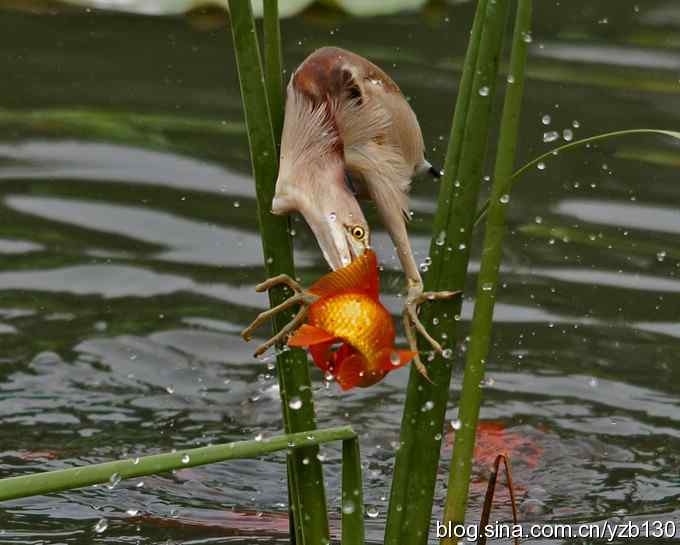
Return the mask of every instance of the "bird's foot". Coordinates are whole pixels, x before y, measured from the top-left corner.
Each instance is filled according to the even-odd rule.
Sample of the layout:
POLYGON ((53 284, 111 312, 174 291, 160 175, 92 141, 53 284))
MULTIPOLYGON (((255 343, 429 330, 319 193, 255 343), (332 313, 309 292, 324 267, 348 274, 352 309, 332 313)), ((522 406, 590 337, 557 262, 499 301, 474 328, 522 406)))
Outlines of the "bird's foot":
POLYGON ((418 312, 420 305, 427 301, 442 300, 447 300, 452 298, 461 293, 461 291, 451 291, 423 292, 422 285, 418 284, 410 287, 403 313, 403 319, 405 334, 411 351, 417 353, 413 361, 415 366, 424 378, 430 382, 425 365, 423 363, 418 352, 417 340, 417 336, 416 332, 423 336, 436 352, 441 353, 443 352, 441 344, 430 335, 421 321, 418 316, 418 312))
POLYGON ((248 341, 252 338, 252 334, 254 330, 280 312, 298 304, 300 305, 297 315, 276 334, 256 349, 254 353, 256 357, 261 355, 272 346, 282 340, 290 333, 303 323, 306 316, 309 306, 319 298, 303 289, 300 284, 287 275, 283 274, 268 279, 255 287, 257 292, 263 292, 275 286, 284 285, 291 289, 295 294, 275 307, 260 313, 250 325, 240 333, 244 340, 248 341))

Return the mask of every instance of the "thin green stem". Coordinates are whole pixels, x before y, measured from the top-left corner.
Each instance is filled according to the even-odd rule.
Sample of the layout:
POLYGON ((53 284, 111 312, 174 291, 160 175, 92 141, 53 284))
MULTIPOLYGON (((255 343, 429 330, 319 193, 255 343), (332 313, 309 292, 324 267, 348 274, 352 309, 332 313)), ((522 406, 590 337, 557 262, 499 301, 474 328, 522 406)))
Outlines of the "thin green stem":
MULTIPOLYGON (((278 165, 278 157, 272 125, 270 109, 265 88, 261 59, 250 1, 230 0, 229 5, 233 40, 236 57, 256 188, 259 226, 262 239, 266 272, 269 277, 283 273, 294 277, 291 240, 286 219, 270 214, 278 165)), ((302 545, 330 540, 322 469, 317 457, 318 447, 293 451, 289 463, 289 479, 297 542, 302 545)), ((279 352, 277 359, 277 374, 279 382, 285 431, 289 433, 312 429, 316 427, 308 363, 303 351, 296 349, 279 352)), ((283 287, 269 290, 270 303, 273 307, 281 303, 288 297, 283 287)), ((292 310, 280 313, 273 319, 274 331, 278 331, 292 319, 292 310)))
POLYGON ((359 445, 359 440, 355 439, 343 441, 342 478, 342 545, 365 545, 364 518, 363 486, 359 445))
MULTIPOLYGON (((501 47, 507 12, 508 0, 480 0, 474 21, 453 122, 435 218, 430 255, 432 261, 425 282, 425 290, 457 290, 463 288, 467 270, 469 242, 485 156, 501 47)), ((418 545, 427 543, 440 453, 441 439, 451 377, 452 361, 450 355, 455 329, 455 317, 460 311, 460 298, 454 303, 430 303, 422 312, 422 320, 438 339, 446 333, 447 357, 437 357, 427 366, 433 384, 426 382, 415 368, 411 369, 389 506, 385 543, 391 545, 418 545)))
MULTIPOLYGON (((348 426, 277 436, 259 441, 254 440, 215 445, 111 462, 8 478, 0 480, 0 501, 45 494, 102 483, 116 482, 120 480, 139 477, 236 459, 251 458, 286 449, 304 449, 324 443, 340 440, 354 442, 357 434, 348 426)), ((349 464, 356 463, 355 459, 348 459, 349 464)))
POLYGON ((274 137, 278 148, 283 125, 284 114, 282 60, 280 26, 278 12, 278 0, 264 0, 264 50, 267 94, 270 108, 274 137))
MULTIPOLYGON (((518 138, 528 44, 524 38, 530 33, 532 0, 518 0, 509 73, 511 77, 508 83, 504 103, 489 211, 486 227, 480 270, 478 277, 475 304, 459 409, 460 430, 456 432, 452 460, 450 468, 444 523, 462 524, 465 516, 476 431, 482 395, 481 382, 484 378, 485 362, 489 351, 492 321, 505 226, 505 211, 510 196, 505 192, 506 182, 512 174, 518 138)), ((455 539, 443 539, 444 544, 455 544, 455 539)))
MULTIPOLYGON (((525 172, 539 163, 549 159, 559 154, 564 151, 572 150, 594 142, 600 141, 623 136, 643 134, 654 134, 668 136, 680 140, 680 132, 668 130, 643 128, 641 129, 631 129, 615 131, 596 135, 562 145, 540 155, 527 163, 513 173, 510 177, 505 180, 504 185, 501 191, 504 193, 509 193, 512 187, 525 172)), ((477 213, 474 224, 478 224, 486 214, 489 208, 490 200, 487 200, 477 213)))

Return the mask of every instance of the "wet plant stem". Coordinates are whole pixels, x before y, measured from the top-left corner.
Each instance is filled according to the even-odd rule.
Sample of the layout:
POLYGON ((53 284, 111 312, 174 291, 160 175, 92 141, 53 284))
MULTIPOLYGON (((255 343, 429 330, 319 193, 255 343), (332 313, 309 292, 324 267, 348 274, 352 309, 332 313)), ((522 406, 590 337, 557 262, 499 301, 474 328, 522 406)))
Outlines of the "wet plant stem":
MULTIPOLYGON (((473 453, 482 394, 482 382, 485 370, 485 362, 490 348, 493 313, 496 294, 505 228, 505 212, 509 202, 509 194, 505 193, 507 181, 512 175, 519 132, 519 127, 528 44, 525 38, 530 35, 532 0, 518 0, 509 73, 511 77, 507 85, 500 130, 500 134, 485 232, 480 271, 478 276, 475 302, 459 409, 460 430, 455 433, 453 456, 450 468, 444 523, 463 524, 469 489, 473 453)), ((453 537, 442 541, 445 545, 452 545, 457 542, 453 537)))
MULTIPOLYGON (((272 114, 265 84, 255 24, 250 1, 229 0, 231 26, 256 188, 259 227, 262 240, 266 274, 270 277, 284 273, 294 277, 292 246, 287 219, 270 214, 278 166, 278 155, 272 119, 282 119, 282 100, 273 105, 279 109, 272 114)), ((317 457, 318 447, 314 446, 307 449, 294 450, 288 457, 289 489, 294 517, 295 540, 298 545, 317 544, 330 541, 322 469, 317 457)), ((316 429, 315 417, 309 371, 306 355, 300 349, 281 351, 277 356, 277 369, 285 431, 289 433, 316 429)), ((265 22, 269 63, 268 72, 280 73, 280 47, 276 34, 270 30, 279 24, 271 21, 265 22)), ((269 290, 271 307, 282 303, 288 295, 283 287, 269 290)), ((292 311, 279 313, 273 320, 275 333, 292 319, 292 311)), ((279 77, 278 84, 270 82, 270 95, 274 95, 276 89, 281 89, 279 77)), ((277 11, 270 3, 267 14, 270 18, 275 16, 277 11)))
MULTIPOLYGON (((73 489, 100 483, 109 483, 114 487, 120 480, 139 477, 236 459, 252 458, 287 449, 304 450, 322 443, 341 440, 347 441, 354 446, 356 442, 356 433, 348 426, 273 437, 262 440, 254 440, 215 445, 116 461, 8 478, 0 480, 0 501, 32 496, 73 489)), ((360 466, 349 470, 361 475, 360 466)), ((355 485, 356 478, 348 484, 355 485)))
MULTIPOLYGON (((500 56, 509 0, 479 0, 467 53, 449 141, 430 247, 431 264, 425 279, 425 290, 463 290, 467 271, 471 234, 486 152, 500 56)), ((432 359, 427 368, 433 383, 427 383, 415 368, 411 370, 390 499, 385 541, 389 545, 424 545, 428 539, 444 421, 447 406, 453 358, 441 355, 432 359)), ((461 303, 460 299, 447 303, 430 303, 422 312, 422 320, 437 338, 444 339, 450 354, 461 303)))

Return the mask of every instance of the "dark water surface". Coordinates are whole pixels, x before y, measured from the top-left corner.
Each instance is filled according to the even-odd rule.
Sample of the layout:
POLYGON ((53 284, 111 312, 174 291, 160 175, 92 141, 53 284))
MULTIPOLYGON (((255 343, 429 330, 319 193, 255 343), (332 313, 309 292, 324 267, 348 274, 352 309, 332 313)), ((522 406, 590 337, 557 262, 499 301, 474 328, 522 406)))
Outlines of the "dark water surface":
MULTIPOLYGON (((247 146, 230 37, 217 14, 164 18, 69 10, 29 13, 17 2, 0 2, 0 255, 0 477, 278 433, 282 425, 272 361, 256 361, 238 333, 267 302, 252 289, 264 276, 247 146)), ((488 456, 500 443, 511 449, 524 520, 676 520, 680 527, 680 212, 680 145, 658 137, 636 137, 560 156, 528 174, 513 194, 494 338, 482 416, 484 423, 470 521, 478 518, 488 456)), ((671 0, 537 1, 520 155, 524 161, 559 143, 566 128, 579 137, 628 127, 680 128, 680 4, 671 0), (557 130, 559 141, 544 143, 548 132, 557 130)), ((162 476, 5 503, 0 510, 1 543, 287 543, 284 457, 276 454, 261 460, 218 464, 162 476), (109 528, 98 534, 94 526, 104 517, 109 528)), ((441 164, 474 3, 462 1, 411 13, 359 20, 318 8, 283 22, 286 65, 291 69, 316 47, 329 43, 349 47, 383 65, 398 81, 419 116, 432 161, 441 164)), ((312 371, 320 426, 351 423, 362 436, 369 538, 380 541, 408 372, 395 372, 374 388, 343 394, 312 371)), ((426 257, 437 190, 436 182, 424 179, 414 186, 412 237, 420 262, 426 257)), ((375 244, 385 268, 385 301, 396 315, 403 283, 392 245, 376 222, 375 244)), ((296 260, 305 283, 327 270, 309 229, 296 218, 296 260)), ((339 445, 324 446, 329 503, 338 512, 339 445)), ((450 420, 455 420, 461 366, 454 375, 450 420)), ((472 259, 470 288, 479 263, 477 250, 472 259)), ((507 497, 495 513, 508 517, 507 497)), ((449 431, 446 438, 442 459, 450 458, 449 431)), ((466 302, 462 321, 469 320, 472 304, 466 302)), ((455 357, 462 363, 463 343, 455 357)))

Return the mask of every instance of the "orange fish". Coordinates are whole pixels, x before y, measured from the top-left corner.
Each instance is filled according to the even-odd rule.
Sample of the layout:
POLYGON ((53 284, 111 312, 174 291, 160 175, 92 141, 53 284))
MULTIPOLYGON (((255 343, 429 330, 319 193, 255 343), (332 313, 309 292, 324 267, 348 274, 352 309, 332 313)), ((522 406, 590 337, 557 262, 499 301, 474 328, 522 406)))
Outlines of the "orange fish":
POLYGON ((388 311, 379 301, 379 280, 376 255, 372 250, 367 250, 348 266, 325 275, 313 285, 307 292, 319 298, 309 306, 306 323, 294 332, 287 342, 290 347, 307 347, 317 367, 333 375, 344 391, 356 386, 366 387, 378 382, 390 371, 407 364, 414 358, 416 352, 394 349, 395 331, 392 319, 388 311), (332 349, 340 343, 338 350, 332 349))

